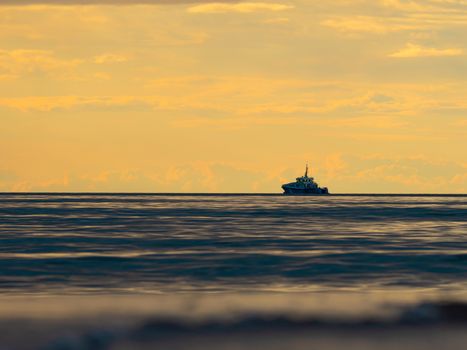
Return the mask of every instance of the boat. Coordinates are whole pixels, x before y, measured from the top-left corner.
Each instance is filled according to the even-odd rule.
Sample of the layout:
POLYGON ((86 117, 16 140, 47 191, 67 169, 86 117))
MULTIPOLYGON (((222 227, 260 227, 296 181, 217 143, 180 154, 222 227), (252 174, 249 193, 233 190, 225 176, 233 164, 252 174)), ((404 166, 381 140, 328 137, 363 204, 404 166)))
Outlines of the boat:
POLYGON ((304 176, 296 178, 296 182, 294 182, 282 185, 283 190, 285 195, 329 195, 328 187, 319 187, 318 183, 315 182, 313 177, 308 177, 308 165, 307 163, 304 176))

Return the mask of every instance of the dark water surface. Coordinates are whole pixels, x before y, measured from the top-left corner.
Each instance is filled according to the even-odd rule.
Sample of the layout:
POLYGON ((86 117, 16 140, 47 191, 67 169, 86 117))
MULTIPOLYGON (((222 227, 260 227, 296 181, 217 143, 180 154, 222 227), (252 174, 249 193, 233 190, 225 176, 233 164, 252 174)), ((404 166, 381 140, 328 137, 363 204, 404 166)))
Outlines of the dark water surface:
POLYGON ((318 197, 199 195, 183 195, 29 194, 1 194, 0 199, 0 293, 29 293, 55 291, 76 293, 142 291, 146 292, 210 291, 319 290, 333 288, 383 288, 389 286, 417 287, 442 289, 464 287, 467 279, 467 196, 322 196, 318 197))
POLYGON ((195 349, 303 349, 318 348, 322 350, 381 349, 464 349, 467 337, 467 196, 406 196, 362 195, 299 197, 275 195, 162 195, 140 194, 0 194, 0 330, 0 348, 11 349, 195 349))

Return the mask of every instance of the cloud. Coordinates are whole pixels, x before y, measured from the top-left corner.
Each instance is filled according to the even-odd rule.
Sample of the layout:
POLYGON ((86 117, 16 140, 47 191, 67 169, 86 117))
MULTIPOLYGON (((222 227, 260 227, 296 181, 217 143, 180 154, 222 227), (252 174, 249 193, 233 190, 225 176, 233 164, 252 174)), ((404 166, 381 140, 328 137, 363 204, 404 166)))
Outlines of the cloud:
POLYGON ((467 1, 463 0, 380 0, 382 5, 386 7, 393 8, 398 10, 414 12, 439 12, 439 10, 451 11, 454 10, 465 10, 467 5, 467 1))
POLYGON ((307 116, 301 117, 279 116, 270 116, 266 117, 239 117, 217 118, 197 117, 199 118, 183 119, 173 121, 171 125, 181 128, 205 127, 212 127, 235 130, 237 129, 250 128, 256 126, 288 126, 295 125, 303 127, 318 127, 322 131, 331 129, 360 130, 365 129, 376 130, 391 129, 396 130, 408 125, 406 121, 398 117, 382 116, 349 117, 339 118, 330 118, 322 120, 317 120, 307 116))
MULTIPOLYGON (((260 167, 252 165, 242 165, 220 162, 193 162, 178 165, 164 166, 152 169, 127 169, 96 171, 89 173, 56 174, 49 178, 40 178, 29 174, 10 176, 3 178, 0 170, 0 191, 35 191, 138 192, 262 192, 280 193, 280 185, 291 180, 298 174, 296 169, 276 167, 260 167)), ((467 168, 465 164, 422 156, 402 157, 394 157, 377 154, 353 154, 329 153, 316 158, 312 155, 303 155, 302 159, 315 159, 312 164, 312 171, 319 183, 329 186, 334 193, 345 192, 357 192, 366 193, 377 192, 400 193, 463 193, 467 190, 467 168)))
POLYGON ((322 182, 331 185, 334 192, 345 192, 352 188, 354 192, 381 192, 384 188, 384 192, 395 193, 464 193, 467 188, 467 168, 458 162, 436 159, 424 156, 397 157, 374 154, 334 154, 323 158, 318 165, 323 171, 322 182))
MULTIPOLYGON (((0 0, 0 5, 22 6, 25 5, 43 5, 47 4, 52 5, 127 5, 150 4, 158 5, 159 4, 170 5, 199 3, 203 3, 210 2, 209 0, 0 0)), ((237 2, 237 0, 217 0, 220 2, 233 3, 237 2)))
POLYGON ((268 24, 285 24, 290 22, 290 19, 286 17, 279 17, 277 18, 271 18, 263 21, 263 23, 268 24))
POLYGON ((106 80, 109 76, 101 72, 96 72, 91 75, 89 71, 83 74, 78 72, 79 68, 90 62, 100 65, 126 62, 130 59, 125 55, 108 53, 86 58, 66 58, 60 57, 54 52, 50 50, 24 49, 4 50, 0 49, 0 81, 5 80, 12 80, 16 79, 36 76, 37 77, 51 77, 66 80, 73 80, 98 79, 104 76, 106 80))
POLYGON ((340 17, 328 19, 321 22, 322 25, 335 29, 341 32, 350 33, 365 33, 384 34, 401 31, 420 29, 420 24, 410 22, 405 19, 395 18, 380 18, 369 16, 357 16, 353 17, 340 17))
POLYGON ((416 1, 412 1, 390 0, 381 0, 381 4, 386 7, 394 8, 398 10, 407 11, 425 11, 429 8, 431 8, 432 7, 428 5, 429 1, 424 1, 425 3, 423 4, 416 1))
POLYGON ((265 11, 282 11, 287 10, 293 8, 293 6, 284 4, 276 3, 252 2, 241 2, 232 4, 217 2, 215 3, 211 3, 196 5, 188 8, 188 12, 193 13, 225 13, 230 12, 247 13, 265 11))
POLYGON ((134 110, 149 109, 157 106, 157 97, 139 96, 27 96, 29 97, 6 98, 0 98, 0 106, 9 108, 25 112, 49 112, 59 110, 69 110, 75 108, 101 110, 134 110))
POLYGON ((408 31, 415 35, 436 35, 439 30, 445 30, 446 28, 459 29, 467 25, 467 1, 445 0, 424 0, 420 1, 412 0, 379 0, 375 1, 361 0, 348 3, 349 7, 346 9, 334 11, 330 10, 320 22, 323 25, 337 30, 342 33, 354 35, 359 34, 389 34, 404 31, 408 31))
POLYGON ((443 49, 428 47, 421 46, 416 44, 408 43, 405 47, 398 51, 389 55, 390 57, 401 58, 424 57, 433 57, 454 56, 458 56, 463 54, 463 50, 459 48, 451 48, 443 49))
POLYGON ((73 69, 84 61, 77 59, 72 59, 70 60, 57 58, 53 52, 45 50, 0 50, 0 76, 5 75, 12 77, 16 77, 23 74, 46 73, 54 72, 62 74, 73 69))
MULTIPOLYGON (((88 111, 132 110, 137 111, 162 110, 176 112, 184 111, 184 121, 170 121, 180 126, 217 125, 221 126, 246 127, 250 125, 294 125, 306 121, 314 123, 327 117, 351 118, 370 116, 377 116, 381 122, 374 127, 393 127, 396 123, 383 117, 404 117, 430 111, 440 114, 440 108, 447 106, 463 111, 467 106, 463 98, 464 88, 460 86, 446 86, 438 85, 436 89, 425 85, 389 84, 380 86, 377 91, 370 85, 336 81, 316 81, 305 79, 288 79, 257 76, 236 76, 192 75, 188 76, 169 77, 149 80, 142 94, 115 94, 105 91, 107 95, 91 93, 87 95, 76 94, 41 96, 31 95, 0 98, 0 106, 24 112, 41 112, 61 110, 88 111), (458 92, 459 96, 450 95, 446 97, 445 92, 453 90, 458 92)), ((95 73, 93 79, 108 79, 108 75, 95 73)), ((372 124, 364 120, 363 125, 372 124)))
POLYGON ((61 175, 46 179, 32 178, 26 176, 22 178, 16 177, 3 182, 0 171, 0 191, 38 191, 65 192, 69 191, 102 192, 229 192, 237 193, 242 192, 276 192, 280 190, 280 186, 283 180, 280 171, 272 170, 265 171, 230 164, 214 162, 197 162, 155 169, 150 171, 138 169, 112 170, 90 173, 76 173, 61 175))
POLYGON ((94 62, 98 64, 115 63, 120 63, 128 61, 127 57, 123 55, 113 54, 103 54, 94 57, 94 62))
POLYGON ((390 96, 382 94, 374 94, 370 96, 369 96, 368 100, 371 102, 378 103, 390 103, 394 102, 394 98, 390 96))

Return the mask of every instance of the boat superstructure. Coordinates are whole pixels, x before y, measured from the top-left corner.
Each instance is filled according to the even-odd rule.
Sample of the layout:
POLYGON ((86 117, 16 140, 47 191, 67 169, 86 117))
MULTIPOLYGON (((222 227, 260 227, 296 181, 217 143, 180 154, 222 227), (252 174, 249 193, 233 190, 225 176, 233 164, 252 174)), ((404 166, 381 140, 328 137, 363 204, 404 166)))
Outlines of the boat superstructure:
POLYGON ((313 177, 308 177, 308 165, 307 163, 304 176, 296 178, 296 182, 294 182, 282 185, 282 189, 284 190, 284 194, 291 195, 324 195, 329 194, 328 187, 319 187, 318 183, 315 182, 313 177))

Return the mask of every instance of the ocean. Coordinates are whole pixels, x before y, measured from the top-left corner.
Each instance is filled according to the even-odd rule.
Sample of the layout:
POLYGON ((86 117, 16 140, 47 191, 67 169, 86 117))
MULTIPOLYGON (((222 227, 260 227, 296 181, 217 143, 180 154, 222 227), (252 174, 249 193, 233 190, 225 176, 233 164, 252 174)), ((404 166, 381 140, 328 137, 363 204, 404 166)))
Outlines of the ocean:
POLYGON ((230 349, 287 348, 296 349, 380 349, 403 348, 412 349, 463 348, 467 337, 467 195, 336 195, 324 196, 160 194, 13 194, 0 194, 0 324, 4 331, 0 335, 0 348, 13 349, 197 349, 205 348, 230 349))

